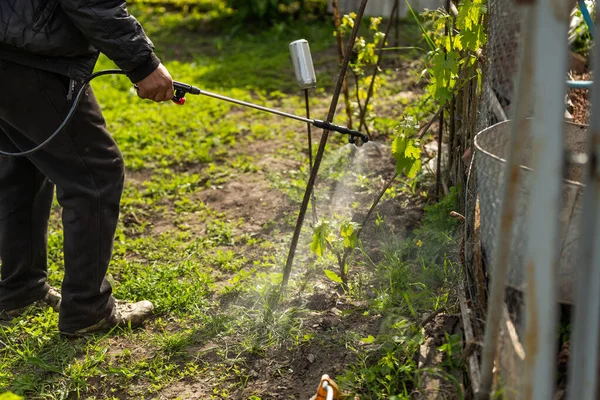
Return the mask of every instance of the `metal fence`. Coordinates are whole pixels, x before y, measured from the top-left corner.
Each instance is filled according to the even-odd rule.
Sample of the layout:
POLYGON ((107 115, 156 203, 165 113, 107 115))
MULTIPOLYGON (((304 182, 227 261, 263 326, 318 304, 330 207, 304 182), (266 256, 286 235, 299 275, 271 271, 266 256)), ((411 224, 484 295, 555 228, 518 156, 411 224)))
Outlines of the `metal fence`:
MULTIPOLYGON (((573 3, 548 0, 521 2, 489 0, 487 20, 488 43, 484 53, 485 64, 481 91, 468 88, 457 99, 462 130, 456 152, 472 157, 455 157, 453 180, 465 188, 464 204, 466 217, 465 242, 466 289, 473 341, 481 344, 474 363, 469 363, 472 375, 476 376, 474 391, 481 400, 497 396, 513 399, 591 399, 597 397, 598 345, 600 322, 600 200, 597 157, 600 150, 600 91, 592 89, 592 108, 589 127, 565 122, 565 96, 569 93, 566 84, 569 65, 568 27, 573 3)), ((594 52, 594 68, 600 67, 600 57, 594 52)))

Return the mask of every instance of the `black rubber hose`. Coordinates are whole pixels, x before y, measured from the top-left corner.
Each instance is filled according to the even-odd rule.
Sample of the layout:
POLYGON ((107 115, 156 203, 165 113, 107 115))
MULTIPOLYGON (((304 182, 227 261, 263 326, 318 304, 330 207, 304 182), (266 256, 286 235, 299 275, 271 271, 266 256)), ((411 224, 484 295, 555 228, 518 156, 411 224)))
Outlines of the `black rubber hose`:
POLYGON ((24 157, 32 154, 40 150, 50 143, 56 136, 62 132, 71 120, 75 113, 76 109, 82 98, 83 94, 90 84, 92 80, 98 77, 106 75, 121 75, 126 74, 121 70, 112 69, 114 70, 105 70, 93 74, 83 82, 83 84, 79 90, 67 115, 57 129, 44 141, 32 149, 25 151, 12 153, 0 150, 0 155, 8 157, 24 157))

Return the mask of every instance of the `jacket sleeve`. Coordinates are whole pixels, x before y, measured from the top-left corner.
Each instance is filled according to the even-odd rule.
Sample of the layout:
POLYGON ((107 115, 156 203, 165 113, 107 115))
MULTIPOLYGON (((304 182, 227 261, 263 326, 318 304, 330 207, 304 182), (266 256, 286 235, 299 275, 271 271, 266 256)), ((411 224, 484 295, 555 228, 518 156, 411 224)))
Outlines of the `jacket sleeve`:
POLYGON ((59 0, 61 7, 75 25, 88 39, 94 46, 117 64, 127 75, 132 82, 136 83, 142 80, 155 70, 159 66, 160 61, 153 52, 154 46, 145 33, 140 23, 127 12, 125 0, 59 0))

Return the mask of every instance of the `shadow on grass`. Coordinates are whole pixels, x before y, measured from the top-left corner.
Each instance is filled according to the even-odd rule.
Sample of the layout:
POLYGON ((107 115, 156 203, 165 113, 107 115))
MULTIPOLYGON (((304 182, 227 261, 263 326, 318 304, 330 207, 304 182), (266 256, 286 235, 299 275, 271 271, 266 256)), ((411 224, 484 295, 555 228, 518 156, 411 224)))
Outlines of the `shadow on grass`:
MULTIPOLYGON (((277 23, 270 26, 257 26, 250 23, 241 23, 229 15, 220 14, 212 15, 210 10, 181 10, 158 6, 135 4, 130 7, 130 12, 138 18, 155 45, 157 53, 170 70, 176 80, 185 81, 208 90, 225 89, 238 89, 249 91, 281 92, 287 94, 301 94, 296 81, 289 53, 289 42, 303 38, 309 42, 317 75, 319 90, 332 91, 339 72, 339 63, 333 25, 330 15, 319 18, 304 18, 277 23)), ((420 34, 416 24, 403 20, 399 27, 399 44, 392 33, 389 42, 403 46, 413 45, 419 41, 420 34)), ((413 58, 414 54, 407 50, 387 51, 385 64, 394 68, 400 60, 413 58)), ((365 20, 361 27, 361 35, 368 35, 369 24, 365 20)), ((104 62, 100 65, 107 68, 113 66, 104 62)))
POLYGON ((319 77, 321 87, 333 86, 333 79, 327 75, 337 75, 337 56, 334 50, 335 40, 331 23, 327 20, 298 20, 277 24, 271 27, 259 28, 250 25, 234 24, 232 20, 225 19, 205 21, 188 14, 177 12, 161 14, 132 6, 131 12, 139 18, 156 47, 157 54, 167 63, 177 62, 190 65, 192 69, 197 69, 198 84, 208 88, 234 88, 289 92, 297 91, 298 89, 289 53, 289 42, 303 38, 309 41, 316 69, 323 74, 319 77))

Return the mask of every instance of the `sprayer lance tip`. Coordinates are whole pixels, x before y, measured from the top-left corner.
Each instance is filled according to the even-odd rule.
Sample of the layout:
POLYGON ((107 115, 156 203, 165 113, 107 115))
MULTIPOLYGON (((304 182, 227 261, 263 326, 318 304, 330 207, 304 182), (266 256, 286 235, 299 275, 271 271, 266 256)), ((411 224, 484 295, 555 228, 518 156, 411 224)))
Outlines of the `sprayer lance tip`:
POLYGON ((333 124, 329 122, 325 121, 318 120, 314 120, 313 124, 315 127, 337 132, 339 133, 346 134, 350 136, 350 142, 355 144, 356 138, 360 138, 363 143, 367 143, 369 140, 368 136, 358 131, 349 129, 349 128, 333 124))

